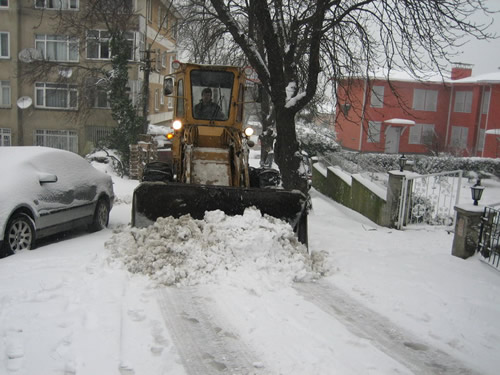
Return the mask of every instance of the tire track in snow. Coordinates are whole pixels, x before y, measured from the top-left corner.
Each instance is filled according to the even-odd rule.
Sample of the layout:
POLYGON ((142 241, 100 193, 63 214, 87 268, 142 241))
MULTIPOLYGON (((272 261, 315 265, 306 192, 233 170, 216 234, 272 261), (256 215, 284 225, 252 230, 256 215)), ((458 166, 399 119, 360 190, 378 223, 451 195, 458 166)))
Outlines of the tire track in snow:
POLYGON ((440 350, 423 343, 418 337, 396 325, 387 318, 368 308, 352 298, 346 293, 332 284, 323 282, 316 283, 296 283, 294 287, 304 299, 312 303, 325 312, 344 324, 347 329, 357 336, 367 339, 376 347, 397 361, 406 366, 417 375, 481 375, 477 372, 472 370, 455 358, 440 350))
POLYGON ((197 293, 197 287, 166 287, 159 290, 157 298, 167 327, 181 357, 187 373, 191 375, 216 375, 221 374, 244 375, 253 375, 264 374, 261 369, 262 365, 244 342, 239 339, 237 335, 225 330, 223 322, 217 321, 217 316, 211 313, 206 298, 197 293))

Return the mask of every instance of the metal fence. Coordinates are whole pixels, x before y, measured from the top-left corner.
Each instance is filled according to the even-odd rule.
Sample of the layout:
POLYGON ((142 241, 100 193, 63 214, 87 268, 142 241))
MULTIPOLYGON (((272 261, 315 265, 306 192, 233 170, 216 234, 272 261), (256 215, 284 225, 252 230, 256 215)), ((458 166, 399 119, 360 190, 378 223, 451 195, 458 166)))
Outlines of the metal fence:
POLYGON ((403 178, 403 183, 400 201, 397 228, 400 229, 404 226, 419 224, 438 225, 453 226, 455 222, 455 213, 454 206, 459 202, 462 171, 445 172, 425 175, 408 175, 403 178))
POLYGON ((500 211, 491 207, 485 207, 483 215, 481 219, 481 225, 479 235, 478 248, 477 250, 487 262, 498 269, 500 269, 500 211))

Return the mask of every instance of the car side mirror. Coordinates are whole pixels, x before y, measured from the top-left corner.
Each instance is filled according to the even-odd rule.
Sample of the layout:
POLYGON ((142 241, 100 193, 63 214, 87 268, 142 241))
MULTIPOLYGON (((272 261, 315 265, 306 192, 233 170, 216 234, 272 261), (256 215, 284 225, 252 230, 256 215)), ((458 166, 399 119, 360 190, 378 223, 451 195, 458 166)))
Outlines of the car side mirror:
POLYGON ((163 91, 165 96, 171 95, 173 93, 174 81, 172 77, 166 77, 164 78, 163 87, 163 91))
POLYGON ((38 175, 40 184, 49 183, 54 183, 58 181, 58 179, 56 175, 47 173, 39 173, 38 175))

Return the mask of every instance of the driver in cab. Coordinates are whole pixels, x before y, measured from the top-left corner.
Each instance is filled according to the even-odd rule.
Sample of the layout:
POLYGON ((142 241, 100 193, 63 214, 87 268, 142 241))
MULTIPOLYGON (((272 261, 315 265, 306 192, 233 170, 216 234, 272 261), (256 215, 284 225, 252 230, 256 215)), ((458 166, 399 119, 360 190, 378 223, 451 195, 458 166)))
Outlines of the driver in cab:
POLYGON ((202 97, 199 103, 195 105, 194 111, 194 115, 196 118, 200 118, 212 120, 215 119, 220 120, 224 120, 224 116, 220 108, 220 106, 212 101, 212 89, 207 87, 203 89, 202 93, 202 97))

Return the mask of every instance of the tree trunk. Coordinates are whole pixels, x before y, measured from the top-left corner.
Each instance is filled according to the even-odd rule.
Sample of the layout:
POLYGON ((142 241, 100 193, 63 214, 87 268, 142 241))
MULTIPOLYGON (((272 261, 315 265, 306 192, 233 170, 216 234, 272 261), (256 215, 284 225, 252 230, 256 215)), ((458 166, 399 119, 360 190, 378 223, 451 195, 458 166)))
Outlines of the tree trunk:
POLYGON ((306 177, 301 175, 299 170, 302 160, 302 156, 300 152, 295 130, 295 112, 286 108, 276 109, 276 119, 277 135, 275 147, 275 154, 276 162, 280 169, 282 176, 282 183, 284 188, 288 190, 297 189, 305 193, 308 191, 308 185, 306 177))

